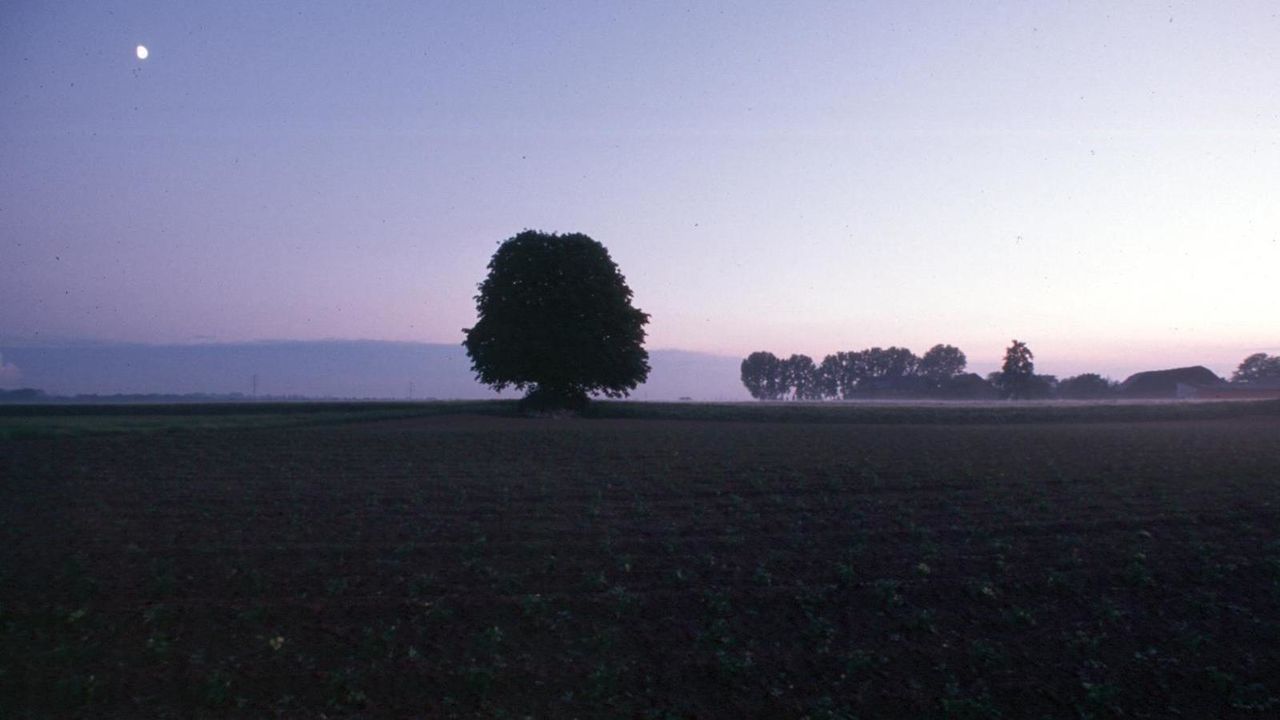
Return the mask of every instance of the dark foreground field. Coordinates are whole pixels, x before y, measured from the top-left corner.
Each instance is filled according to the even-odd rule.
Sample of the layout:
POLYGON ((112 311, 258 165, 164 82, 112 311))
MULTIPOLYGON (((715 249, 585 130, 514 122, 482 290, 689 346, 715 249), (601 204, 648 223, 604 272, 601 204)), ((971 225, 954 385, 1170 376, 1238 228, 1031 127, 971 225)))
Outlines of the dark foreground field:
MULTIPOLYGON (((993 417, 991 411, 920 414, 779 415, 668 410, 637 418, 538 420, 476 415, 325 417, 304 423, 191 424, 84 420, 62 425, 25 420, 0 443, 0 717, 344 717, 901 718, 1274 717, 1280 712, 1280 414, 1273 405, 1231 409, 993 417)), ((617 405, 605 415, 646 414, 617 405)))

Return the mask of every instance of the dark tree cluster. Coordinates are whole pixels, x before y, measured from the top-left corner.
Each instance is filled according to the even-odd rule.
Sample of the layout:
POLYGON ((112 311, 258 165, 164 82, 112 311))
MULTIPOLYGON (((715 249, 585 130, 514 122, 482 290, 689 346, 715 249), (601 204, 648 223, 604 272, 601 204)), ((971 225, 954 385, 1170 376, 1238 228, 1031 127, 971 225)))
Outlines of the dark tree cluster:
POLYGON ((1014 339, 1006 350, 1005 357, 1000 371, 990 374, 989 379, 1002 398, 1020 400, 1031 400, 1050 399, 1056 395, 1059 383, 1055 375, 1036 375, 1033 361, 1034 355, 1025 342, 1014 339))
POLYGON ((1007 349, 1001 369, 984 378, 974 373, 965 373, 967 358, 958 347, 938 343, 921 357, 902 347, 873 348, 852 352, 839 352, 826 356, 818 365, 806 355, 793 355, 783 360, 767 352, 753 352, 741 365, 741 379, 753 398, 764 400, 801 400, 895 398, 992 399, 1002 398, 1028 400, 1057 398, 1091 400, 1119 397, 1119 383, 1094 373, 1087 373, 1059 381, 1055 376, 1036 373, 1033 353, 1026 343, 1014 339, 1007 349))
POLYGON ((1063 399, 1086 400, 1098 400, 1118 397, 1120 392, 1120 384, 1114 381, 1095 373, 1086 373, 1064 379, 1057 383, 1056 396, 1063 399))
POLYGON ((753 398, 764 400, 814 400, 863 397, 909 397, 944 396, 950 393, 970 393, 974 391, 973 380, 983 387, 987 384, 979 378, 962 374, 968 362, 963 352, 954 346, 938 344, 920 357, 902 347, 874 348, 828 355, 819 364, 807 355, 796 354, 782 360, 769 352, 755 352, 742 361, 741 380, 753 398))
POLYGON ((1247 384, 1256 384, 1280 382, 1280 355, 1269 355, 1265 353, 1256 353, 1247 357, 1242 361, 1233 375, 1232 382, 1247 384))

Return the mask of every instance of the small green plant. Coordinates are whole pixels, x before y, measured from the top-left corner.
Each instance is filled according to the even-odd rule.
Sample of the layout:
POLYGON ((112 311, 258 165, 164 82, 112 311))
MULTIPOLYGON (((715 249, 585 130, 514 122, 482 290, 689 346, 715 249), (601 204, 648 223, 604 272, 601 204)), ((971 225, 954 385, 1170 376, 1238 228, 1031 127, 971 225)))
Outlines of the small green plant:
POLYGON ((1147 557, 1145 553, 1141 552, 1136 552, 1131 556, 1130 560, 1125 569, 1125 579, 1132 585, 1139 587, 1153 587, 1156 583, 1153 575, 1147 565, 1147 557))
POLYGON ((761 562, 756 565, 752 578, 753 583, 760 586, 768 587, 773 585, 774 579, 772 574, 768 570, 764 563, 761 562))
POLYGON ((980 692, 974 695, 967 695, 962 692, 956 683, 950 683, 946 689, 946 695, 938 700, 943 717, 959 720, 996 720, 1003 717, 1001 711, 995 706, 987 692, 980 692))
POLYGON ((896 607, 901 606, 904 602, 903 598, 899 592, 901 586, 901 582, 895 579, 876 579, 872 585, 873 592, 882 604, 886 607, 896 607))
POLYGON ((918 608, 909 613, 903 622, 903 627, 910 632, 920 633, 937 634, 936 619, 936 614, 933 610, 925 608, 918 608))
POLYGON ((1025 608, 1017 606, 1013 606, 1003 611, 1002 616, 1005 623, 1013 627, 1020 628, 1028 628, 1036 625, 1036 620, 1034 614, 1029 610, 1025 608))
POLYGON ((845 586, 852 585, 856 579, 856 574, 853 563, 849 561, 838 561, 836 564, 836 576, 840 583, 845 586))
POLYGON ((982 640, 973 640, 969 646, 968 653, 971 660, 980 667, 996 667, 1006 662, 1006 656, 995 644, 982 640))
POLYGON ((639 597, 621 585, 614 585, 607 592, 615 619, 619 619, 634 611, 639 603, 639 597))
POLYGON ((214 708, 223 708, 229 703, 232 680, 228 674, 220 670, 213 670, 205 679, 203 685, 203 698, 205 705, 214 708))

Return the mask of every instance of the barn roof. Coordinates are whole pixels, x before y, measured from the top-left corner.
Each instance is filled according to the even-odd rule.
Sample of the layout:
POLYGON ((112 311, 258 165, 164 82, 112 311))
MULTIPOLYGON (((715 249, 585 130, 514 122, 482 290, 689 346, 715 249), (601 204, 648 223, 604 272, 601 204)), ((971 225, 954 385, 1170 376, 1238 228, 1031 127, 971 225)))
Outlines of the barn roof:
POLYGON ((1225 382, 1210 370, 1202 366, 1186 367, 1142 372, 1132 375, 1123 382, 1120 389, 1124 395, 1139 397, 1174 397, 1178 384, 1202 386, 1217 386, 1225 382))

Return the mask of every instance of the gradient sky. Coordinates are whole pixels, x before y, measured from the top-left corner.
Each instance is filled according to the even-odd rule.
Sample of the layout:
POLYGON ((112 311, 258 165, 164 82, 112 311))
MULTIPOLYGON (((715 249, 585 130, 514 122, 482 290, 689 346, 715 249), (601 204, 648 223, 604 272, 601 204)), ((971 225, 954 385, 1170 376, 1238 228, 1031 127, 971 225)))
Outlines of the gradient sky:
POLYGON ((813 354, 871 346, 957 344, 979 365, 992 366, 1013 336, 1030 342, 1042 370, 1060 375, 1203 363, 1225 374, 1248 352, 1280 352, 1277 294, 1280 265, 1280 9, 1276 2, 1137 3, 767 2, 700 3, 418 3, 104 2, 63 4, 10 0, 0 13, 0 342, 82 339, 153 342, 345 338, 457 342, 474 319, 473 293, 498 242, 525 228, 588 233, 608 246, 651 320, 649 345, 741 355, 755 349, 813 354))

